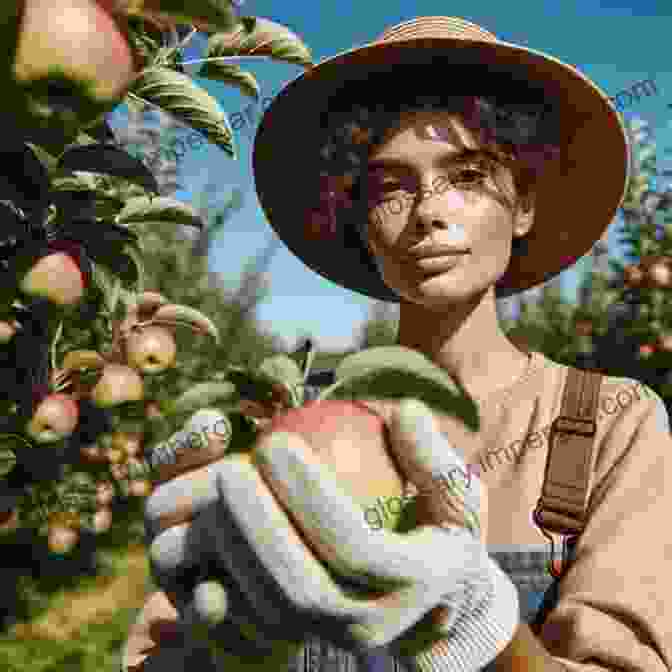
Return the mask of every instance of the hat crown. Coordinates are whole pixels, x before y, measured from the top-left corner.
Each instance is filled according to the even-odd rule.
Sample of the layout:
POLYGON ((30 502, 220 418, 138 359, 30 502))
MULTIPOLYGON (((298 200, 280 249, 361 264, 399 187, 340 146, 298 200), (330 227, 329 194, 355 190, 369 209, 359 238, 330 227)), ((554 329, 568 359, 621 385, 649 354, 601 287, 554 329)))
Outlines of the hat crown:
POLYGON ((457 17, 435 16, 422 16, 393 26, 382 33, 374 43, 384 43, 401 40, 442 38, 461 39, 469 39, 490 42, 499 42, 498 37, 474 23, 457 17))

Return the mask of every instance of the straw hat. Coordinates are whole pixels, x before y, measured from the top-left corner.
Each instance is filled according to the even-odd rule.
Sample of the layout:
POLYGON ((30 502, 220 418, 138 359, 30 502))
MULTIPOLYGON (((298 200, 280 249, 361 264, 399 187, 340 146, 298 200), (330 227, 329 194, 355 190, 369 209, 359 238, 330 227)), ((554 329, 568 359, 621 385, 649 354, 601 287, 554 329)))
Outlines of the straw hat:
POLYGON ((478 25, 456 17, 420 17, 389 28, 375 41, 322 61, 285 86, 265 112, 254 142, 253 167, 260 203, 273 229, 291 251, 315 272, 343 287, 377 299, 398 303, 399 297, 385 285, 358 232, 357 208, 339 208, 338 225, 331 238, 306 235, 324 186, 320 173, 323 163, 319 150, 325 146, 330 111, 356 106, 363 99, 379 106, 403 97, 402 86, 416 90, 419 79, 426 80, 428 90, 454 89, 456 94, 508 95, 513 103, 517 95, 534 96, 557 109, 561 124, 562 154, 557 161, 546 166, 537 187, 534 225, 526 238, 526 255, 513 255, 507 271, 496 285, 496 298, 506 297, 551 279, 587 253, 608 228, 624 197, 630 170, 630 152, 624 123, 606 93, 572 66, 542 52, 501 41, 478 25))

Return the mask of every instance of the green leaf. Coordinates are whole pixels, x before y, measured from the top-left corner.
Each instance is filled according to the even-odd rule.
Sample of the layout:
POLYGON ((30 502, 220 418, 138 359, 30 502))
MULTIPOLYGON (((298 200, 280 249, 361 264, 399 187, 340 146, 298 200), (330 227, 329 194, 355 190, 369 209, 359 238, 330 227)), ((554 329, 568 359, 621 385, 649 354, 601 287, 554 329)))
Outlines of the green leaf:
POLYGON ((265 358, 258 367, 258 372, 265 375, 266 377, 289 386, 293 386, 303 382, 303 375, 297 363, 289 356, 281 354, 265 358))
POLYGON ((8 448, 0 447, 0 477, 4 477, 8 475, 13 469, 17 461, 16 456, 14 452, 8 448))
POLYGON ((320 399, 333 398, 365 398, 394 399, 413 398, 418 399, 437 412, 459 417, 471 430, 478 430, 480 425, 477 405, 455 381, 443 370, 417 351, 400 346, 379 346, 349 355, 335 369, 336 382, 320 394, 320 399))
POLYGON ((28 142, 25 144, 33 151, 35 155, 47 172, 49 176, 56 172, 58 164, 58 158, 39 145, 28 142))
POLYGON ((124 247, 125 254, 132 264, 129 269, 133 268, 135 272, 125 278, 122 274, 121 278, 126 280, 128 286, 132 288, 137 292, 143 292, 146 286, 145 277, 146 279, 146 273, 142 251, 138 243, 128 242, 124 247))
POLYGON ((111 312, 113 312, 119 295, 119 289, 120 279, 113 274, 112 271, 99 263, 92 263, 92 276, 93 284, 100 289, 103 295, 105 307, 111 312))
POLYGON ((236 30, 226 33, 217 33, 209 37, 206 58, 216 58, 230 56, 261 55, 267 55, 272 59, 307 66, 313 65, 310 51, 297 35, 281 24, 260 17, 241 17, 241 24, 236 30))
POLYGON ((227 117, 216 99, 203 89, 195 84, 190 77, 166 68, 149 68, 142 72, 132 85, 129 94, 156 105, 167 113, 204 134, 208 140, 221 148, 233 158, 237 158, 233 142, 233 133, 227 117))
MULTIPOLYGON (((206 24, 214 30, 231 30, 239 21, 230 0, 191 0, 187 3, 183 0, 161 0, 160 9, 150 13, 157 18, 168 19, 180 24, 206 24)), ((141 9, 133 13, 142 16, 143 13, 141 9)))
POLYGON ((115 218, 115 223, 132 226, 139 223, 154 221, 165 221, 169 223, 196 227, 200 229, 204 228, 204 223, 198 211, 187 203, 168 197, 159 197, 151 198, 143 196, 128 199, 124 208, 115 218))
POLYGON ((205 62, 198 72, 197 76, 215 80, 234 86, 240 89, 242 93, 258 100, 260 96, 261 91, 256 79, 252 73, 242 70, 238 65, 219 62, 205 62))
POLYGON ((242 398, 263 403, 267 402, 273 395, 273 386, 278 384, 275 379, 261 372, 255 371, 251 371, 244 367, 238 366, 231 366, 227 373, 227 378, 235 385, 239 395, 242 398))
POLYGON ((93 144, 100 144, 93 136, 89 134, 84 131, 80 131, 77 136, 74 143, 67 148, 64 153, 70 149, 74 147, 87 146, 93 144))
POLYGON ((93 174, 86 172, 73 172, 67 171, 67 174, 63 174, 64 170, 58 168, 58 172, 52 177, 51 186, 53 191, 96 191, 98 184, 93 174))
POLYGON ((106 143, 116 143, 116 138, 104 115, 103 117, 86 127, 84 130, 88 136, 93 138, 95 142, 106 143))
POLYGON ((159 187, 155 177, 141 161, 115 146, 98 143, 94 141, 94 144, 71 147, 64 152, 59 161, 59 167, 67 170, 94 173, 100 173, 126 179, 139 185, 148 191, 158 193, 159 187))
POLYGON ((162 409, 166 414, 173 415, 193 412, 217 402, 225 401, 229 401, 237 396, 236 386, 228 382, 215 383, 217 382, 208 382, 198 384, 192 387, 175 400, 169 401, 162 404, 162 409))

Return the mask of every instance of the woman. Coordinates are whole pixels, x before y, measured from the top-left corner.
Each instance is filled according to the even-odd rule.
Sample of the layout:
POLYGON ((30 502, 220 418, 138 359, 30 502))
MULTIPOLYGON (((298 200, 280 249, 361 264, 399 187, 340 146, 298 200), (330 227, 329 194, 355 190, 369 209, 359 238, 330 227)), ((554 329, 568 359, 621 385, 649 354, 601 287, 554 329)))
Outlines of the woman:
POLYGON ((365 535, 351 503, 334 491, 329 476, 310 460, 298 437, 278 435, 258 447, 264 479, 250 466, 222 459, 163 484, 148 501, 146 512, 154 574, 163 589, 148 600, 127 642, 124 661, 130 671, 184 669, 198 659, 184 638, 171 647, 157 626, 178 620, 166 594, 192 619, 208 611, 202 593, 179 589, 179 575, 211 554, 227 569, 228 619, 247 613, 262 639, 306 639, 287 663, 269 658, 269 669, 328 669, 513 670, 667 670, 672 663, 672 622, 665 607, 667 540, 662 533, 672 501, 664 483, 672 474, 672 446, 666 409, 656 394, 631 379, 603 377, 591 487, 584 530, 574 543, 558 584, 545 570, 547 546, 531 515, 540 494, 548 452, 546 429, 558 415, 568 369, 535 352, 523 353, 507 340, 496 319, 495 300, 548 280, 586 253, 613 220, 627 184, 628 150, 623 125, 606 95, 574 68, 538 52, 502 42, 473 23, 449 17, 422 17, 388 29, 377 42, 329 59, 291 83, 268 108, 255 143, 255 175, 262 206, 280 238, 313 270, 346 288, 400 304, 399 344, 422 352, 459 381, 478 404, 482 427, 475 434, 448 417, 433 418, 414 402, 375 405, 386 413, 394 449, 412 490, 469 463, 474 487, 448 493, 437 486, 430 497, 431 521, 405 538, 381 530, 365 535), (362 604, 331 583, 304 542, 306 537, 319 546, 324 564, 357 567, 368 578, 395 580, 405 588, 362 604), (305 538, 300 538, 265 487, 279 487, 305 538), (481 530, 465 530, 466 511, 481 514, 481 530), (284 178, 290 156, 293 179, 284 178))

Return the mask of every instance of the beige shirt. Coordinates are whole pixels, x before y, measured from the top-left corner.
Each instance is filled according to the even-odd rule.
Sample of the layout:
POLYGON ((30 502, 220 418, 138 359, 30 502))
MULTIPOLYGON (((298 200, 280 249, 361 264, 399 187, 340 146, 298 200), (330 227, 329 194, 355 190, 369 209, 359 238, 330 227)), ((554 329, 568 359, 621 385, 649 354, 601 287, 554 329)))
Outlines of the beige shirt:
MULTIPOLYGON (((578 542, 575 562, 560 583, 558 604, 548 617, 540 636, 548 651, 572 670, 621 670, 655 672, 672 669, 672 576, 667 574, 672 565, 672 441, 667 411, 659 395, 634 379, 603 376, 598 407, 595 458, 586 527, 578 542)), ((548 435, 552 421, 559 415, 568 368, 534 352, 528 377, 479 403, 482 421, 478 439, 462 426, 450 422, 450 441, 463 451, 467 464, 481 465, 480 479, 488 486, 487 550, 524 550, 549 544, 531 518, 540 495, 548 450, 548 435)))

